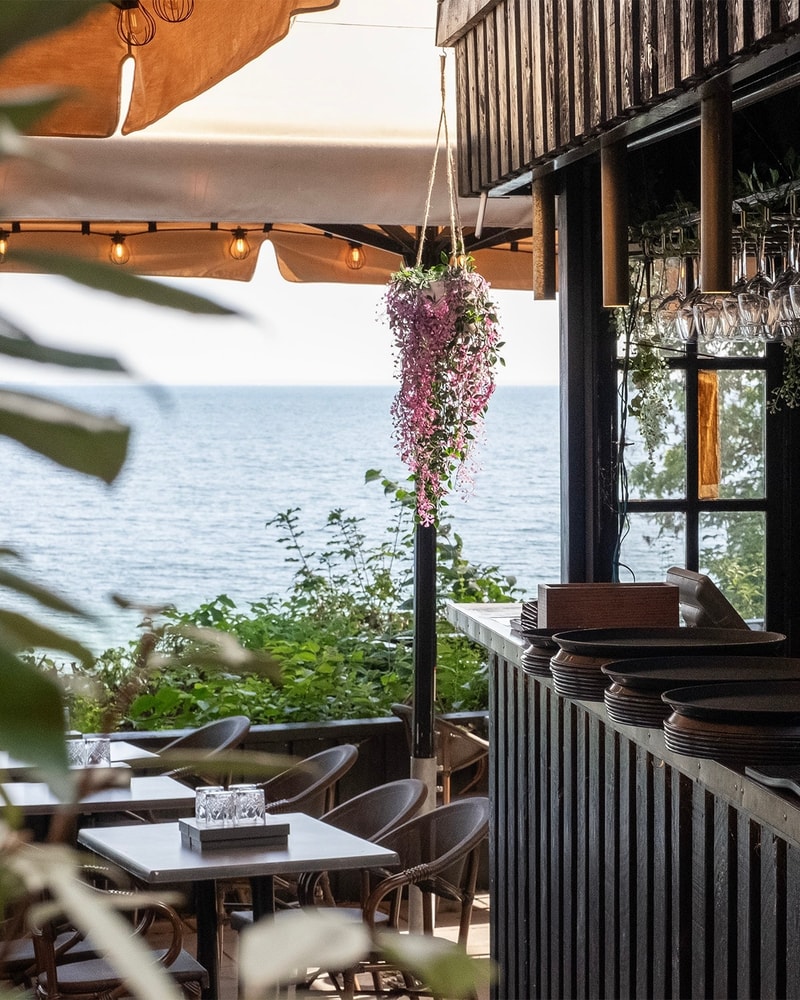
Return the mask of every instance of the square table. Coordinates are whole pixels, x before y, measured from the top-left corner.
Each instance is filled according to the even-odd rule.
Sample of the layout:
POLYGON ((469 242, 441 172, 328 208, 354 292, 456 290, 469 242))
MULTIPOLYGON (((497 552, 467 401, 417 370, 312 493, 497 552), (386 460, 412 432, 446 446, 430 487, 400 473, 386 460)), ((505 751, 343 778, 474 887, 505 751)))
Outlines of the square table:
MULTIPOLYGON (((19 808, 27 815, 52 815, 66 808, 74 809, 79 814, 122 812, 129 810, 163 811, 178 808, 185 809, 187 813, 193 809, 195 794, 194 790, 168 776, 157 775, 153 776, 133 776, 125 787, 113 787, 90 793, 73 806, 66 806, 50 789, 45 782, 15 781, 2 783, 3 793, 10 804, 19 808)), ((135 828, 142 829, 144 825, 135 828)))
MULTIPOLYGON (((128 764, 135 772, 160 766, 158 754, 124 740, 111 740, 110 745, 111 764, 128 764)), ((0 774, 5 779, 22 780, 35 779, 39 770, 36 765, 14 758, 6 750, 0 750, 0 774)))
POLYGON ((164 823, 140 826, 93 827, 81 830, 77 836, 80 844, 123 869, 148 886, 183 884, 194 888, 197 920, 197 960, 209 971, 210 985, 204 997, 217 999, 219 974, 217 939, 219 929, 216 896, 216 880, 249 878, 251 884, 254 920, 274 911, 274 875, 290 876, 312 871, 394 867, 400 862, 396 853, 301 813, 275 815, 274 820, 290 827, 287 846, 279 848, 245 846, 199 851, 184 846, 178 823, 164 823))

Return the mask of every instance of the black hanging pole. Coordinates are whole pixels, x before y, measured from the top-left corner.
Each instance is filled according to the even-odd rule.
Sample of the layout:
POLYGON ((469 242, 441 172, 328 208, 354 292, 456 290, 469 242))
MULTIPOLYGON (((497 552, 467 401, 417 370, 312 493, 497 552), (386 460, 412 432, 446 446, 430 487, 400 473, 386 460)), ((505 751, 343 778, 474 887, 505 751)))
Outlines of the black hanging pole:
POLYGON ((414 688, 412 724, 413 739, 412 757, 416 759, 435 758, 434 733, 434 708, 436 653, 436 527, 417 524, 415 532, 414 569, 414 688))

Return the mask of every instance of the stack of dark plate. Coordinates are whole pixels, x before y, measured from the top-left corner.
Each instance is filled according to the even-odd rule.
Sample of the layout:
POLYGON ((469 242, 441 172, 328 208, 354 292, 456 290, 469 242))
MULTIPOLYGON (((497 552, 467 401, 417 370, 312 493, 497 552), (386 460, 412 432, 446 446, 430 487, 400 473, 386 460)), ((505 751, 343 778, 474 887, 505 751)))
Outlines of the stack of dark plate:
POLYGON ((553 655, 557 652, 558 648, 552 637, 557 629, 540 629, 534 628, 521 631, 527 645, 520 656, 520 661, 523 671, 541 676, 551 676, 550 665, 553 655))
POLYGON ((800 763, 800 680, 774 680, 770 681, 728 683, 677 689, 664 692, 663 698, 673 711, 664 723, 665 745, 671 751, 696 757, 711 758, 730 763, 760 765, 800 763))
POLYGON ((615 661, 654 656, 675 656, 692 654, 725 655, 778 655, 782 653, 786 637, 779 633, 735 629, 674 627, 582 629, 556 632, 552 638, 559 648, 551 660, 550 666, 555 691, 563 696, 587 700, 602 701, 610 679, 601 668, 615 661))
POLYGON ((692 655, 688 656, 662 656, 621 660, 604 665, 601 670, 612 682, 604 691, 604 700, 609 718, 616 723, 644 727, 661 727, 673 709, 662 698, 663 693, 672 689, 727 683, 755 683, 782 680, 800 681, 800 660, 773 656, 692 655))
POLYGON ((520 619, 522 630, 536 629, 538 626, 538 600, 530 600, 522 602, 520 619))

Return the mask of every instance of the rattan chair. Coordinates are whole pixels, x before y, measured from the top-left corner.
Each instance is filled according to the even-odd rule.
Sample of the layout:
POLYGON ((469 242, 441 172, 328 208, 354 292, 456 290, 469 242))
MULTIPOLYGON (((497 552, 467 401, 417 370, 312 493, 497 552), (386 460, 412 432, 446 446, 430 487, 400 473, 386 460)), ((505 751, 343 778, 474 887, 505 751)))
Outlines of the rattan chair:
MULTIPOLYGON (((417 779, 409 778, 396 780, 366 791, 350 799, 322 816, 326 823, 369 841, 375 842, 417 813, 428 793, 424 783, 417 779)), ((298 880, 296 890, 299 904, 303 906, 315 905, 320 902, 330 905, 335 905, 326 872, 305 872, 298 880)), ((235 930, 240 931, 253 923, 252 909, 237 909, 230 914, 230 925, 235 930)), ((362 881, 360 905, 366 901, 368 882, 362 881)))
MULTIPOLYGON (((459 794, 469 793, 479 784, 486 772, 488 762, 489 742, 469 728, 456 724, 437 715, 434 720, 434 739, 437 761, 437 775, 441 798, 441 804, 448 804, 452 798, 452 775, 473 767, 474 773, 463 787, 459 789, 459 794)), ((406 704, 396 703, 391 706, 391 712, 403 722, 410 753, 412 748, 412 707, 406 704)))
MULTIPOLYGON (((414 886, 421 892, 423 933, 434 934, 434 901, 438 899, 457 903, 460 909, 458 943, 466 950, 471 920, 482 843, 488 835, 490 811, 489 798, 471 795, 416 816, 381 839, 381 845, 393 849, 400 856, 400 871, 371 871, 372 888, 363 906, 363 918, 371 930, 387 927, 394 929, 399 927, 402 902, 410 886, 414 886)), ((425 992, 424 984, 418 983, 408 971, 389 966, 378 951, 357 966, 344 973, 344 997, 352 998, 359 974, 371 973, 375 994, 381 994, 381 976, 388 972, 400 972, 406 988, 399 990, 395 982, 389 992, 394 996, 425 992)))
MULTIPOLYGON (((193 757, 197 755, 204 759, 214 757, 224 751, 240 746, 250 730, 250 720, 241 714, 212 721, 173 740, 161 749, 161 753, 175 755, 187 750, 193 757)), ((205 776, 195 772, 195 767, 181 766, 166 773, 193 788, 203 784, 218 783, 219 776, 205 776)))
MULTIPOLYGON (((37 1000, 108 1000, 131 995, 130 990, 110 960, 101 956, 67 963, 59 961, 57 949, 58 929, 53 922, 49 921, 32 929, 36 968, 32 980, 37 1000)), ((181 919, 172 907, 160 901, 148 902, 145 907, 139 899, 131 901, 131 909, 135 911, 137 922, 132 928, 132 933, 144 935, 156 920, 164 921, 172 934, 167 948, 152 949, 153 961, 161 965, 186 996, 198 996, 209 984, 208 972, 183 947, 181 919)))
POLYGON ((358 756, 358 748, 350 744, 341 744, 323 750, 300 761, 286 770, 260 784, 264 791, 267 812, 272 813, 302 812, 315 818, 319 818, 334 807, 337 783, 354 765, 358 756))

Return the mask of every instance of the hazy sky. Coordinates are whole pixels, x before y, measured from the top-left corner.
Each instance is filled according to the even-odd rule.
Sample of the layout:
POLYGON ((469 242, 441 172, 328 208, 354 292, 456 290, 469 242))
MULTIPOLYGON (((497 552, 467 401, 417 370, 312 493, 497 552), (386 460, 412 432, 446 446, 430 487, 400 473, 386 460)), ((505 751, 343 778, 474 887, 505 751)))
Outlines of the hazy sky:
MULTIPOLYGON (((323 384, 392 384, 393 376, 392 338, 380 315, 383 287, 288 283, 279 275, 269 243, 262 250, 254 279, 250 283, 205 279, 185 279, 172 282, 248 314, 249 319, 196 317, 139 304, 104 293, 89 292, 59 277, 0 273, 0 311, 42 342, 100 353, 114 353, 134 375, 166 384, 192 383, 323 384)), ((505 368, 499 371, 499 384, 556 384, 558 380, 557 318, 556 303, 534 303, 530 293, 493 290, 503 329, 505 368)), ((49 382, 66 380, 62 369, 13 361, 0 356, 1 381, 49 382)))

